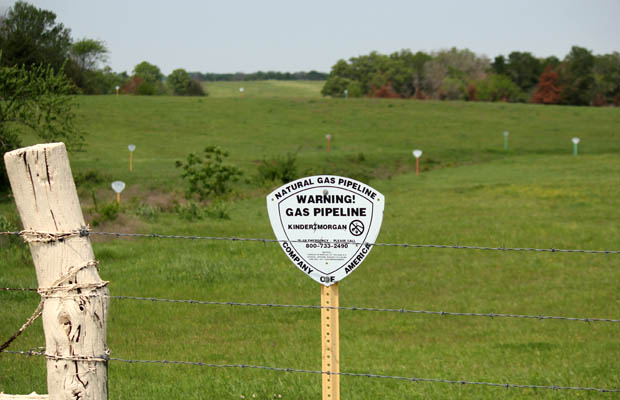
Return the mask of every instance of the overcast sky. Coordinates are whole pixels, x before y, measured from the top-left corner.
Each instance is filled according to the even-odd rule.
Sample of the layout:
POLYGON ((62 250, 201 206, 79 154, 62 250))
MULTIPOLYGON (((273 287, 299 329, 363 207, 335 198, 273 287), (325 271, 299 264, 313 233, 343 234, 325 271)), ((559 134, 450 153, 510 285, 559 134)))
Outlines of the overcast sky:
MULTIPOLYGON (((145 60, 158 66, 165 75, 177 68, 203 72, 307 71, 312 70, 328 72, 336 61, 375 51, 386 54, 403 49, 431 51, 454 47, 468 49, 491 58, 514 51, 528 51, 539 57, 554 55, 562 59, 573 45, 586 47, 598 55, 620 50, 620 0, 434 0, 314 0, 310 1, 280 0, 159 1, 155 0, 30 0, 32 5, 55 12, 58 21, 71 28, 74 40, 84 37, 103 40, 110 51, 108 64, 116 71, 131 72, 136 64, 145 60)), ((13 0, 0 0, 0 12, 14 4, 13 0)))

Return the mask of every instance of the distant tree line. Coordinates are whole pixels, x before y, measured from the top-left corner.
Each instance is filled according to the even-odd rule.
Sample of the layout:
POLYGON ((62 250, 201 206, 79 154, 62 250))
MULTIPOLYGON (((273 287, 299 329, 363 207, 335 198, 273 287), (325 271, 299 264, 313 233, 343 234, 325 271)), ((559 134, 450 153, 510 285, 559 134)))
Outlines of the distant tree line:
POLYGON ((462 50, 455 48, 428 53, 405 50, 386 55, 373 52, 346 60, 341 59, 334 65, 322 90, 324 96, 342 97, 346 95, 353 97, 367 96, 380 97, 453 100, 527 102, 547 104, 588 105, 600 106, 613 104, 618 106, 620 95, 620 52, 602 55, 595 55, 587 49, 575 45, 562 61, 556 57, 538 58, 527 52, 512 51, 508 56, 500 55, 491 60, 484 56, 480 56, 467 49, 462 50))
POLYGON ((199 82, 195 81, 184 69, 177 69, 165 80, 159 68, 145 61, 135 66, 131 76, 125 72, 116 73, 108 66, 102 66, 108 59, 109 52, 104 41, 86 38, 75 40, 71 38, 71 30, 60 23, 56 22, 56 16, 53 12, 37 8, 23 1, 17 1, 4 15, 0 16, 0 67, 11 68, 20 68, 29 71, 47 68, 55 74, 60 74, 70 82, 74 94, 114 94, 118 88, 119 92, 125 93, 149 95, 160 94, 187 95, 197 95, 202 96, 206 94, 199 82))
POLYGON ((192 78, 202 81, 247 81, 270 80, 301 80, 320 81, 328 79, 329 74, 312 70, 308 72, 292 72, 260 71, 253 73, 245 73, 241 72, 233 73, 210 73, 190 72, 192 78))

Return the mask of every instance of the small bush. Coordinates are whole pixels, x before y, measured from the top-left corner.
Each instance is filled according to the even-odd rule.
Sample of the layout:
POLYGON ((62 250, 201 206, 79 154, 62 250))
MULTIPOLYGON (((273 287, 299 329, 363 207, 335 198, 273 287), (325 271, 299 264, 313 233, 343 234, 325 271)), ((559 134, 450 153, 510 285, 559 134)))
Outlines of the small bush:
POLYGON ((228 152, 216 146, 207 146, 204 150, 202 156, 198 153, 190 153, 187 157, 186 162, 177 161, 175 166, 185 170, 181 177, 188 182, 189 186, 186 191, 186 196, 188 199, 194 196, 198 196, 201 201, 211 196, 219 196, 228 193, 231 189, 231 183, 237 181, 242 174, 241 170, 235 166, 227 165, 223 163, 224 158, 228 157, 228 152))
POLYGON ((139 217, 150 220, 156 220, 159 215, 161 211, 158 207, 143 203, 136 206, 132 211, 133 214, 139 217))
POLYGON ((106 175, 94 169, 90 169, 83 172, 79 172, 74 176, 74 180, 76 187, 85 187, 97 185, 106 182, 110 181, 110 178, 106 175))
POLYGON ((120 207, 114 200, 113 202, 96 207, 95 208, 95 215, 90 223, 95 227, 105 222, 117 220, 120 211, 120 207))
POLYGON ((296 166, 297 157, 297 153, 287 153, 286 157, 279 156, 266 161, 264 158, 258 168, 259 180, 263 181, 279 181, 283 183, 288 183, 298 178, 297 165, 296 166))
POLYGON ((230 220, 229 209, 226 203, 222 202, 214 202, 206 209, 206 213, 209 218, 216 219, 223 219, 230 220))
POLYGON ((175 211, 180 218, 189 221, 200 220, 204 219, 205 213, 203 209, 199 204, 194 201, 190 201, 185 204, 179 204, 175 207, 175 211))

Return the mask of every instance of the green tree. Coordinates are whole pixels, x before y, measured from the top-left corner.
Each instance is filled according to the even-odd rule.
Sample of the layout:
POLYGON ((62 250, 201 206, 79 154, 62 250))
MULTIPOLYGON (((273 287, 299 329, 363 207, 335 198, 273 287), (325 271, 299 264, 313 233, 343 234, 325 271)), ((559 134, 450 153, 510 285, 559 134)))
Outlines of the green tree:
POLYGON ((146 82, 152 83, 161 82, 164 76, 158 67, 145 61, 135 66, 133 71, 134 75, 138 76, 146 82))
POLYGON ((203 96, 206 94, 199 82, 193 80, 188 72, 183 69, 176 69, 168 76, 167 83, 173 94, 176 95, 187 96, 185 95, 194 96, 203 96))
POLYGON ((570 53, 566 57, 563 62, 560 74, 560 86, 562 87, 561 100, 561 104, 580 105, 589 105, 593 97, 592 91, 594 83, 594 78, 593 71, 595 58, 591 52, 583 47, 573 46, 570 53))
POLYGON ((540 60, 528 52, 520 52, 514 51, 509 54, 507 63, 505 67, 505 74, 511 78, 516 85, 520 87, 524 91, 528 91, 534 87, 538 82, 539 77, 543 71, 544 67, 540 60))
POLYGON ((475 82, 476 94, 477 99, 483 101, 516 101, 520 99, 521 91, 520 89, 508 76, 499 74, 491 74, 488 78, 475 82))
POLYGON ((103 41, 85 38, 73 43, 70 50, 71 56, 82 70, 92 70, 96 69, 99 63, 107 61, 108 50, 103 41))
POLYGON ((496 74, 506 75, 506 60, 504 56, 503 55, 499 55, 494 58, 494 62, 491 65, 493 72, 496 74))
POLYGON ((24 65, 29 69, 36 65, 51 65, 55 71, 59 72, 68 56, 71 44, 70 29, 64 27, 62 23, 56 23, 56 15, 50 11, 39 9, 22 1, 17 1, 8 11, 5 17, 0 20, 0 49, 2 53, 0 65, 5 66, 24 65))
MULTIPOLYGON (((62 70, 56 71, 49 65, 45 66, 39 65, 29 69, 23 66, 0 66, 0 124, 0 154, 17 148, 21 145, 19 135, 26 132, 31 132, 46 142, 63 141, 69 150, 79 149, 83 142, 83 133, 74 126, 75 115, 73 111, 75 100, 71 94, 73 89, 71 83, 67 78, 62 70)), ((0 190, 5 190, 8 186, 4 164, 0 162, 0 190)))
POLYGON ((164 91, 162 80, 164 76, 158 67, 145 61, 144 61, 134 67, 133 74, 134 81, 140 81, 134 93, 141 95, 151 95, 162 94, 164 91))
POLYGON ((593 69, 594 81, 594 88, 595 94, 604 98, 605 102, 610 103, 612 102, 617 103, 620 96, 620 52, 616 52, 595 57, 595 61, 593 69))

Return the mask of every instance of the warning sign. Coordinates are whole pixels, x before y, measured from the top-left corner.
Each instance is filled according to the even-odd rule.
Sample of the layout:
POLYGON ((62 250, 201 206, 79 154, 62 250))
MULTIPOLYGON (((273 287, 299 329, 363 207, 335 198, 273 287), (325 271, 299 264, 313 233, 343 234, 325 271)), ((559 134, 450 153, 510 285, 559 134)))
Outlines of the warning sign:
POLYGON ((383 195, 366 184, 348 178, 336 176, 313 176, 302 178, 278 188, 267 196, 267 206, 271 224, 275 234, 283 250, 296 267, 316 281, 327 286, 339 281, 355 270, 368 255, 378 235, 382 221, 385 199, 383 195))

